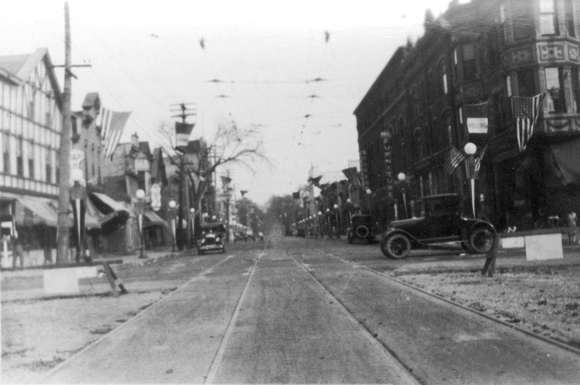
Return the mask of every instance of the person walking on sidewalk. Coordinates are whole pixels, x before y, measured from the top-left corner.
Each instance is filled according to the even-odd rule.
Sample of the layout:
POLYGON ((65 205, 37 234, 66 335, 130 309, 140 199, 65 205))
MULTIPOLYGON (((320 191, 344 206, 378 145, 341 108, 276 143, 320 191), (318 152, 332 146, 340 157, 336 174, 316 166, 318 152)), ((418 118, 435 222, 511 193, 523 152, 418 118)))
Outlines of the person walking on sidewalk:
POLYGON ((570 244, 576 244, 577 226, 576 224, 577 220, 577 216, 575 212, 573 211, 569 211, 567 215, 568 225, 568 235, 570 244))

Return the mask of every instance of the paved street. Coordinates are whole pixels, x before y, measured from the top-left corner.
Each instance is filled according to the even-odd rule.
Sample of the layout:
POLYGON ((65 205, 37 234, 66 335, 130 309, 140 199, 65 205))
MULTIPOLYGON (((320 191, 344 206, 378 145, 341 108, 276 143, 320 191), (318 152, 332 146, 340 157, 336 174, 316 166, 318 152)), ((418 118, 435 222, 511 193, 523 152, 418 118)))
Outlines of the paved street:
POLYGON ((193 257, 200 268, 185 285, 54 369, 44 380, 53 383, 330 383, 522 384, 575 383, 580 376, 580 356, 414 290, 379 273, 383 256, 358 252, 356 247, 322 240, 287 238, 276 238, 255 246, 241 247, 229 253, 193 257))

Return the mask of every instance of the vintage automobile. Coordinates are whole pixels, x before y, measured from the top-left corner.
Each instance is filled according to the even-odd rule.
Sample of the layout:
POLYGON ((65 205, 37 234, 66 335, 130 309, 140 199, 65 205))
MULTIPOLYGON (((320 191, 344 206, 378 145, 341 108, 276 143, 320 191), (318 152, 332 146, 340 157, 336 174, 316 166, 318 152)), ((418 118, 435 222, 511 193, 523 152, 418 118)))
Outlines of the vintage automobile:
POLYGON ((441 194, 432 196, 427 196, 416 202, 421 213, 421 217, 396 221, 392 221, 387 229, 383 234, 380 244, 381 251, 386 257, 398 259, 406 258, 414 248, 420 248, 433 247, 436 243, 443 247, 449 246, 451 242, 459 242, 464 250, 471 253, 486 253, 492 250, 494 240, 497 234, 493 225, 487 221, 479 219, 467 218, 461 214, 461 197, 457 194, 441 194))
POLYGON ((356 214, 351 216, 351 224, 347 231, 347 241, 350 245, 356 241, 365 241, 369 244, 375 240, 375 233, 374 228, 375 224, 372 215, 356 214))
POLYGON ((198 254, 202 255, 206 252, 211 251, 219 251, 225 254, 226 250, 225 243, 226 232, 226 228, 224 224, 220 222, 205 224, 201 225, 199 230, 202 236, 197 240, 198 250, 198 254))

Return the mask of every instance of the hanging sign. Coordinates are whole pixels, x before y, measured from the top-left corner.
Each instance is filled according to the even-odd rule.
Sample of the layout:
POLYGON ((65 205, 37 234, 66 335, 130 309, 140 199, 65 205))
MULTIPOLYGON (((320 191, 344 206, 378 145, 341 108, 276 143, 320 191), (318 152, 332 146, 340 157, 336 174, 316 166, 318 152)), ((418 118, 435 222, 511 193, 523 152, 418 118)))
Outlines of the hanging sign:
POLYGON ((161 188, 159 184, 156 183, 151 186, 150 190, 151 196, 151 206, 154 211, 159 211, 161 207, 161 188))

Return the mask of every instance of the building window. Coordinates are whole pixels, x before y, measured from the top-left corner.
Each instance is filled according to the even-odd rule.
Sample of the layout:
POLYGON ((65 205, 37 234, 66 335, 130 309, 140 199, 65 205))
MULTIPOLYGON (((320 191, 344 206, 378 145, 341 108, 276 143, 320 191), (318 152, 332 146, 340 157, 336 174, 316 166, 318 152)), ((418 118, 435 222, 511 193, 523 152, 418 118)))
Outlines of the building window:
POLYGON ((548 111, 556 113, 566 113, 566 103, 564 91, 563 73, 562 68, 554 67, 545 68, 546 88, 548 92, 547 98, 548 102, 548 111))
POLYGON ((565 0, 564 4, 565 8, 566 27, 568 35, 575 38, 576 34, 574 20, 573 1, 575 0, 565 0))
POLYGON ((446 65, 444 62, 440 64, 441 78, 442 91, 444 95, 447 95, 448 93, 447 74, 446 65))
POLYGON ((517 76, 518 86, 518 95, 524 97, 531 97, 536 94, 535 89, 535 85, 534 74, 533 70, 529 69, 530 70, 525 70, 518 72, 517 76))
POLYGON ((51 183, 53 182, 52 177, 52 159, 51 152, 52 151, 48 150, 44 153, 46 154, 45 160, 46 178, 47 182, 51 183))
POLYGON ((476 75, 476 69, 475 54, 474 45, 470 44, 463 46, 463 79, 466 80, 475 79, 476 75))
POLYGON ((555 2, 555 0, 540 0, 540 29, 542 35, 558 35, 558 23, 555 2))
POLYGON ((414 141, 414 145, 415 159, 417 161, 422 159, 424 155, 423 152, 422 134, 421 129, 420 127, 416 127, 414 131, 413 137, 414 141))
POLYGON ((24 166, 23 159, 23 142, 21 138, 17 138, 16 155, 17 170, 17 174, 18 176, 22 176, 24 175, 23 164, 24 166))
POLYGON ((10 173, 10 139, 9 135, 6 134, 4 137, 3 144, 3 158, 4 172, 8 174, 10 173))
POLYGON ((535 31, 533 23, 534 17, 532 8, 533 2, 529 1, 518 1, 512 3, 514 8, 513 9, 513 21, 514 39, 517 40, 529 38, 535 36, 535 31))
POLYGON ((573 96, 572 104, 572 108, 574 113, 580 112, 580 72, 578 67, 574 67, 571 69, 572 85, 572 98, 573 96))
POLYGON ((443 146, 444 147, 452 146, 450 145, 453 143, 452 130, 451 117, 451 113, 448 111, 444 113, 443 118, 445 132, 442 136, 442 140, 444 141, 443 146))

